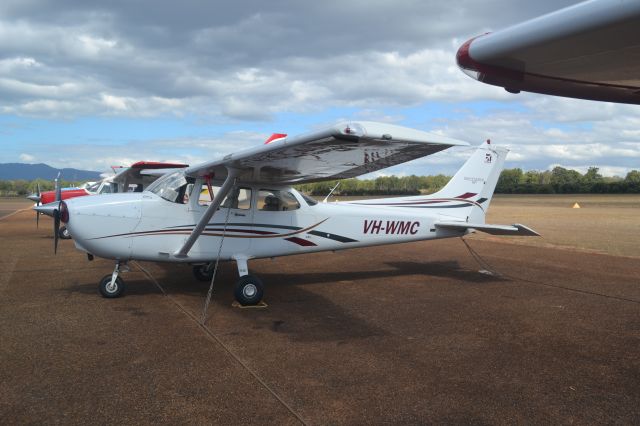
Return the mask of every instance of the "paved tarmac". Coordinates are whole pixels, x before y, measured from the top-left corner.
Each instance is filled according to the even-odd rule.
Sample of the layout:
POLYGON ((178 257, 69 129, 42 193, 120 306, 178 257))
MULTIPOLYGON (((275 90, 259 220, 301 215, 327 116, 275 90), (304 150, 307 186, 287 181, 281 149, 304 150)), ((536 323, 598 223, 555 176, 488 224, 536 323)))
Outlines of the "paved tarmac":
POLYGON ((32 212, 23 212, 0 220, 0 377, 0 423, 74 424, 101 423, 337 424, 428 423, 501 424, 551 424, 640 423, 640 259, 478 240, 468 242, 500 275, 484 275, 460 239, 408 244, 250 262, 250 267, 266 284, 267 309, 239 309, 231 306, 235 268, 230 263, 222 268, 204 328, 198 324, 208 284, 195 281, 188 266, 135 262, 124 276, 128 286, 126 297, 106 301, 97 293, 97 281, 112 270, 112 263, 100 259, 90 263, 69 241, 61 241, 57 257, 53 255, 51 221, 44 218, 36 230, 32 212))

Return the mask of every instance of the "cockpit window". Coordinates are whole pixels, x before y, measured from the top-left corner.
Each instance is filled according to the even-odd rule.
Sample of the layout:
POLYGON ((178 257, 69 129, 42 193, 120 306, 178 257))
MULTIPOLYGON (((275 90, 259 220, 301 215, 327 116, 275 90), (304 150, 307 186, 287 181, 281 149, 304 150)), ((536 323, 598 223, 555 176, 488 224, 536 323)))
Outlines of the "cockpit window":
POLYGON ((108 182, 104 184, 100 190, 100 194, 114 193, 118 192, 118 188, 116 183, 112 182, 108 182))
POLYGON ((164 199, 168 201, 181 204, 185 202, 185 193, 188 184, 193 183, 193 179, 186 177, 183 172, 180 171, 164 176, 153 183, 148 187, 148 191, 152 192, 164 199))
POLYGON ((305 194, 301 192, 298 193, 301 195, 301 196, 309 206, 313 206, 319 203, 318 202, 318 201, 305 194))
POLYGON ((259 210, 264 211, 288 211, 295 210, 300 208, 300 204, 292 193, 286 191, 262 189, 258 193, 257 205, 259 210))
MULTIPOLYGON (((250 188, 240 187, 232 189, 222 202, 221 207, 226 208, 230 207, 234 209, 248 210, 251 206, 251 197, 252 193, 250 188)), ((208 206, 214 198, 215 194, 217 194, 220 188, 219 186, 213 186, 209 187, 206 183, 203 183, 199 195, 198 204, 202 206, 208 206)))
POLYGON ((94 193, 98 190, 101 184, 101 181, 98 181, 91 185, 86 188, 87 190, 88 191, 94 193))

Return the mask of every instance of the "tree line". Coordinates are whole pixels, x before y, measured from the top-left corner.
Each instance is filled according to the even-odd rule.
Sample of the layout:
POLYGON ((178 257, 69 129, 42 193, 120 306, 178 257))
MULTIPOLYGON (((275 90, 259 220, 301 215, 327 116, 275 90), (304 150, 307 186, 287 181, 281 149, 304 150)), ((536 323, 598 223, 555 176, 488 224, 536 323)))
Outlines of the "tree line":
POLYGON ((501 174, 496 189, 497 193, 530 194, 553 194, 582 193, 640 193, 640 171, 634 170, 628 172, 625 178, 617 177, 602 177, 597 167, 590 167, 584 175, 575 170, 560 167, 556 167, 550 171, 531 171, 523 172, 521 168, 505 169, 501 174))
MULTIPOLYGON (((610 193, 640 193, 640 171, 636 170, 631 171, 624 177, 602 177, 597 167, 592 167, 584 174, 574 170, 556 167, 549 171, 527 171, 517 168, 503 170, 497 184, 496 193, 519 194, 610 193)), ((342 180, 333 194, 343 196, 417 195, 433 193, 443 188, 451 177, 440 174, 432 176, 385 176, 374 179, 360 179, 354 178, 342 180)), ((0 196, 25 196, 36 192, 38 183, 41 191, 54 190, 54 181, 37 179, 32 181, 22 180, 0 180, 0 196)), ((297 185, 297 189, 314 196, 326 196, 339 181, 335 180, 297 185)), ((61 182, 62 187, 78 186, 82 182, 65 181, 61 182)))
MULTIPOLYGON (((640 193, 640 171, 636 170, 630 171, 625 178, 617 177, 602 177, 597 167, 592 167, 584 174, 574 170, 561 167, 557 167, 549 171, 524 171, 520 168, 506 169, 502 171, 496 187, 496 193, 519 194, 554 194, 577 193, 640 193)), ((413 195, 434 193, 443 188, 451 177, 440 174, 435 176, 408 176, 404 177, 390 176, 367 180, 354 178, 343 180, 332 194, 344 196, 377 195, 413 195)), ((339 181, 327 181, 321 182, 297 185, 299 190, 314 196, 326 196, 339 181)))
MULTIPOLYGON (((0 180, 0 196, 26 196, 33 193, 36 193, 39 184, 40 191, 54 190, 55 186, 54 180, 36 179, 34 180, 0 180)), ((80 185, 84 182, 78 181, 71 181, 61 180, 61 187, 75 187, 80 185)))

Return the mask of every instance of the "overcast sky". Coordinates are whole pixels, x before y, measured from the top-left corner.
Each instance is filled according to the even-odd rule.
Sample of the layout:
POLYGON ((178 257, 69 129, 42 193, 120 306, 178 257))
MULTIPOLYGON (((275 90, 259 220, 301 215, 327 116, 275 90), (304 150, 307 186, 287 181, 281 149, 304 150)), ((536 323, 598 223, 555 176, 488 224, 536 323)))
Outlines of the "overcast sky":
MULTIPOLYGON (((511 149, 507 167, 543 170, 559 165, 583 170, 597 165, 605 175, 621 175, 640 166, 640 106, 619 105, 528 94, 511 95, 502 89, 478 83, 461 73, 454 62, 457 48, 470 37, 507 26, 576 3, 570 0, 490 0, 478 1, 406 0, 172 1, 2 0, 0 8, 0 162, 44 162, 54 166, 104 170, 111 165, 126 165, 139 160, 166 160, 198 163, 263 142, 272 132, 295 134, 344 120, 384 121, 448 135, 476 145, 488 138, 511 149)), ((470 151, 459 148, 388 170, 397 174, 453 173, 470 151)))

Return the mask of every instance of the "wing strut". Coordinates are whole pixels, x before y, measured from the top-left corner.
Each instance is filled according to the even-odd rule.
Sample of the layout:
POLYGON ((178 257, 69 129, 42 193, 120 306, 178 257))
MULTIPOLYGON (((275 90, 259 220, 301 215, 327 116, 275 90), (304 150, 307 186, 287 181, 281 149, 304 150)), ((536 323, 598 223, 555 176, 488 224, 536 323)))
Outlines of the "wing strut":
POLYGON ((240 172, 239 170, 233 168, 227 167, 227 175, 226 179, 218 192, 215 196, 212 202, 202 216, 194 229, 184 244, 173 256, 181 258, 187 257, 188 253, 205 228, 216 211, 220 206, 222 202, 235 184, 236 179, 240 172))

